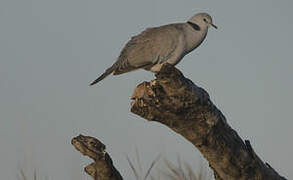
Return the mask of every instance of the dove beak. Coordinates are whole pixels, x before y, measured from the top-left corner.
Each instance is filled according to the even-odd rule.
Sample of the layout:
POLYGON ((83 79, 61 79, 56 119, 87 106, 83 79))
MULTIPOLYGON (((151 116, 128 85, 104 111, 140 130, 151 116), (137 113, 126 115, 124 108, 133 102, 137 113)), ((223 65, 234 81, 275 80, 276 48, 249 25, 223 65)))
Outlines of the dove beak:
POLYGON ((211 23, 209 24, 216 29, 217 29, 219 28, 215 25, 211 23))

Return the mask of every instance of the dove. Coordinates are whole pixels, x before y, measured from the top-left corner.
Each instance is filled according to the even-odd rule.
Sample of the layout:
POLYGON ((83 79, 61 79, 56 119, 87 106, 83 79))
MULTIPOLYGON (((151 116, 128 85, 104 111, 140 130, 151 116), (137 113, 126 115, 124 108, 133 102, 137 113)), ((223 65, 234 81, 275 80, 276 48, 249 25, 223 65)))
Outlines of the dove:
POLYGON ((213 24, 212 17, 206 13, 198 13, 193 16, 186 22, 169 24, 157 27, 148 28, 139 34, 131 38, 125 45, 116 61, 112 66, 105 70, 105 72, 90 84, 91 86, 99 82, 111 74, 118 75, 140 69, 144 69, 156 73, 158 72, 164 63, 168 63, 174 66, 180 62, 184 56, 198 47, 206 37, 209 27, 218 28, 213 24))

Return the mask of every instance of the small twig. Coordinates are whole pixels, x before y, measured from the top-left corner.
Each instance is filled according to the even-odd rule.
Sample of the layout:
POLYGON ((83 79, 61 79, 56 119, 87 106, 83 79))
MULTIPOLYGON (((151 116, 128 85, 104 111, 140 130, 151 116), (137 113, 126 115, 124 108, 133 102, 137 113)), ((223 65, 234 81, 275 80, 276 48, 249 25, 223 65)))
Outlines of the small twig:
POLYGON ((150 173, 156 162, 158 162, 158 161, 161 156, 161 154, 159 154, 152 162, 148 170, 147 171, 147 172, 143 180, 146 180, 147 178, 150 174, 150 173))

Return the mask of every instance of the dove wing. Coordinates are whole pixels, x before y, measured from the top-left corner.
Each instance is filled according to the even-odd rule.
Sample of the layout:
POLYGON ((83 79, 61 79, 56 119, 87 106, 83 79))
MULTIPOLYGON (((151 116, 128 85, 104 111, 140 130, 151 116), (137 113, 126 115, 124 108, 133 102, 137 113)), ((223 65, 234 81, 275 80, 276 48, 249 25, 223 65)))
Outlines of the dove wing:
POLYGON ((155 64, 165 62, 172 54, 175 50, 177 46, 180 33, 175 25, 176 24, 172 24, 154 28, 149 28, 137 35, 132 37, 125 46, 122 50, 118 59, 113 66, 115 66, 114 75, 116 75, 132 71, 137 69, 146 67, 151 66, 155 64))

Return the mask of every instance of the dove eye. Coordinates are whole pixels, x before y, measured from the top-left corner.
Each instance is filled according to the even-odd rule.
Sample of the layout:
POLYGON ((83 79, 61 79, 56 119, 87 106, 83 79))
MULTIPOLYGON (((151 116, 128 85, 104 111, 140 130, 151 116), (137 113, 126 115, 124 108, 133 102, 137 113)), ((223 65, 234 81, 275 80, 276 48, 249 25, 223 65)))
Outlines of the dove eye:
POLYGON ((206 22, 208 21, 204 18, 203 20, 206 22))

